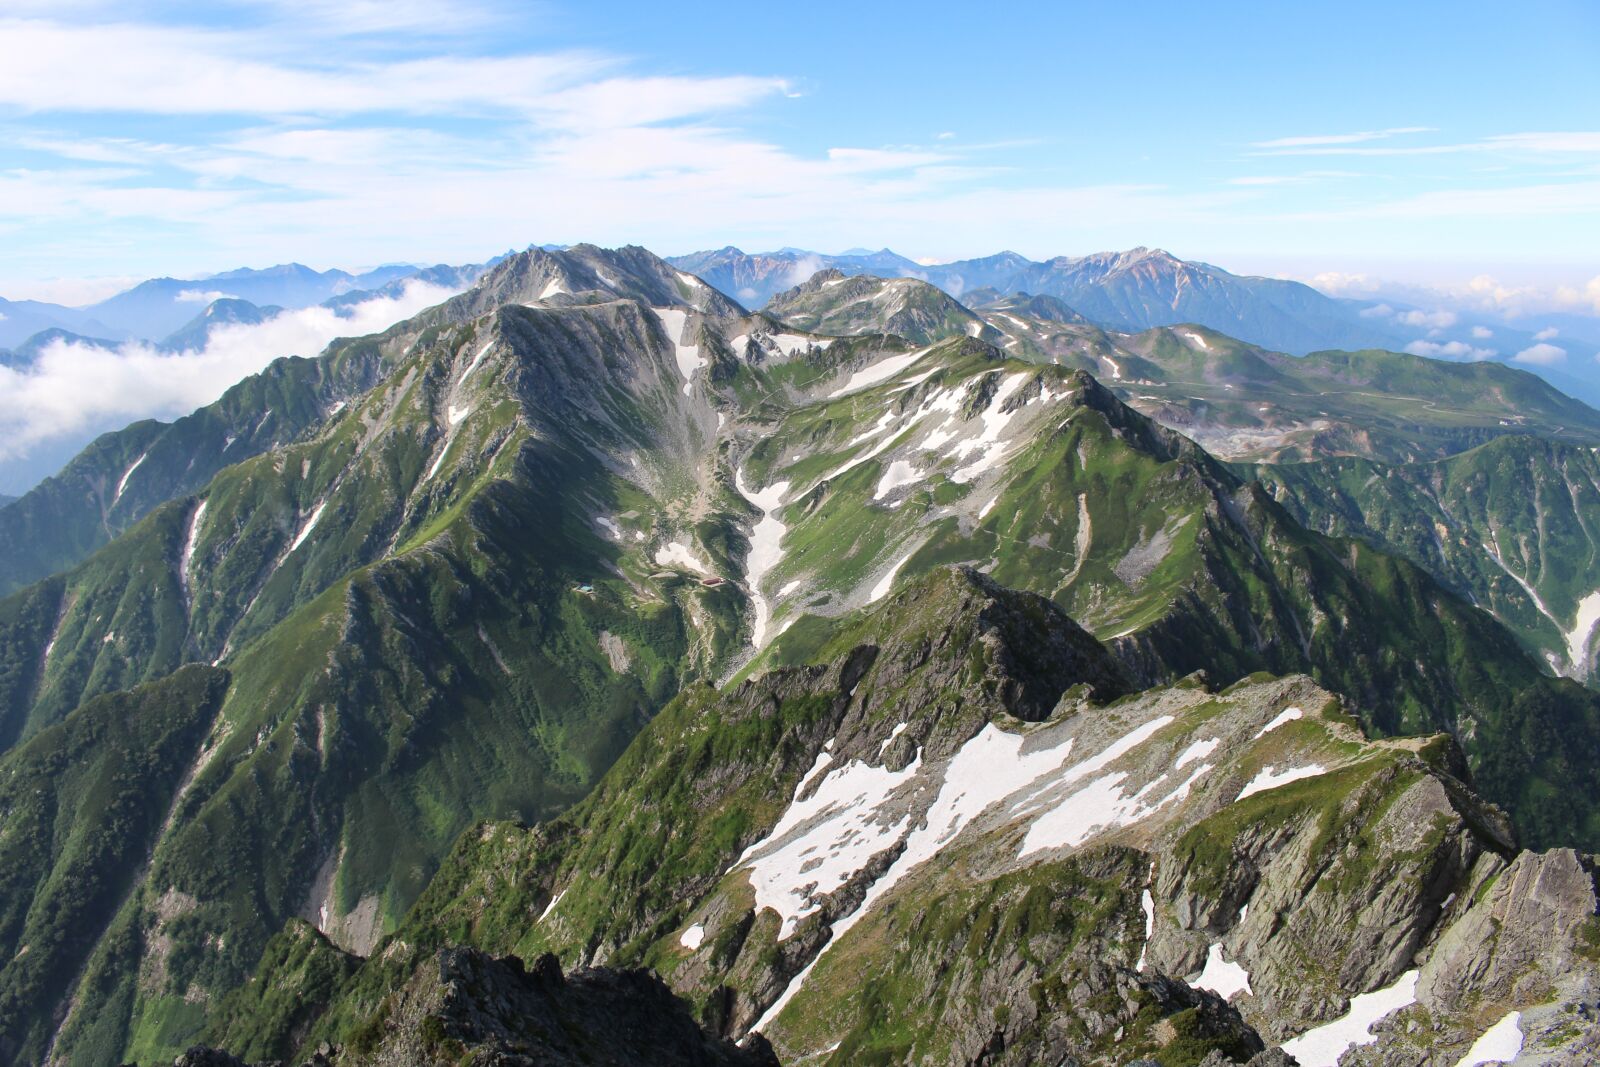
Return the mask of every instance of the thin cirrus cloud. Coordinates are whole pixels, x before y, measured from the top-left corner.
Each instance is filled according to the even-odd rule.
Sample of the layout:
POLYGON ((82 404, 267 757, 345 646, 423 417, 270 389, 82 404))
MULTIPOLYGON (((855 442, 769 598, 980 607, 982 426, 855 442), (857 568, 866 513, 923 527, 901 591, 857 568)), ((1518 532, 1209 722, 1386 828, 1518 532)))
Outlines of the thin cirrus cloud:
POLYGON ((1434 132, 1434 127, 1412 126, 1342 134, 1284 137, 1255 143, 1253 147, 1265 149, 1281 149, 1355 144, 1386 139, 1397 136, 1434 132))
POLYGON ((377 296, 339 311, 319 306, 283 312, 259 324, 229 324, 213 328, 203 350, 172 352, 139 341, 108 347, 58 339, 45 346, 30 363, 17 368, 0 366, 0 462, 25 456, 42 443, 148 417, 171 417, 215 401, 230 386, 285 354, 315 355, 336 337, 375 333, 453 295, 454 290, 413 280, 395 296, 377 296))
POLYGON ((1474 141, 1427 144, 1373 144, 1398 137, 1437 132, 1431 127, 1402 127, 1385 130, 1336 135, 1287 137, 1252 143, 1254 156, 1343 156, 1362 157, 1446 155, 1468 153, 1490 153, 1513 157, 1542 156, 1600 155, 1600 131, 1538 131, 1491 135, 1474 141))

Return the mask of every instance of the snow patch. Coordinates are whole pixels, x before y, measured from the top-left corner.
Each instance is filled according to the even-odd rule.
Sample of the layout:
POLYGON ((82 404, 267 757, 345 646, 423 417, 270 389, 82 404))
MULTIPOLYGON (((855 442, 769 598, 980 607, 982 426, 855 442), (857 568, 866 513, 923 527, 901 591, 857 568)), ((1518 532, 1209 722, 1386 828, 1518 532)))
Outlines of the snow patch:
POLYGON ((119 501, 125 490, 132 475, 142 464, 148 456, 148 452, 140 455, 126 470, 119 482, 112 502, 113 506, 119 501))
POLYGON ((1328 768, 1314 763, 1303 767, 1288 768, 1281 772, 1274 772, 1273 765, 1266 765, 1241 791, 1236 800, 1242 800, 1249 796, 1287 784, 1291 782, 1325 774, 1328 768))
POLYGON ((1197 333, 1189 331, 1181 331, 1179 334, 1193 345, 1198 347, 1203 350, 1210 351, 1210 347, 1206 339, 1197 333))
POLYGON ((1350 1008, 1344 1016, 1311 1030, 1282 1045, 1283 1050, 1293 1056, 1304 1067, 1336 1067, 1340 1057, 1349 1048, 1373 1043, 1377 1038, 1371 1031, 1371 1026, 1390 1014, 1415 1002, 1415 990, 1419 972, 1414 969, 1405 973, 1391 986, 1352 998, 1350 1008))
POLYGON ((1222 946, 1219 942, 1211 944, 1205 966, 1200 975, 1189 983, 1196 988, 1209 990, 1226 1000, 1230 1000, 1238 993, 1251 994, 1248 971, 1236 962, 1230 962, 1223 959, 1222 946))
POLYGON ((1578 604, 1573 628, 1565 632, 1564 637, 1568 650, 1568 661, 1575 673, 1582 677, 1587 674, 1588 647, 1597 625, 1600 625, 1600 590, 1583 598, 1578 604))
POLYGON ((1154 909, 1153 898, 1148 888, 1141 890, 1141 908, 1145 917, 1144 942, 1136 966, 1136 972, 1143 972, 1146 965, 1146 953, 1149 941, 1153 935, 1154 921, 1154 909))
POLYGON ((873 603, 881 599, 889 593, 900 570, 905 564, 922 546, 919 544, 904 555, 897 561, 890 568, 872 588, 865 603, 873 603))
POLYGON ((831 399, 890 380, 911 366, 929 351, 932 346, 905 354, 889 357, 853 373, 846 382, 826 398, 831 399))
POLYGON ((800 921, 820 910, 819 897, 837 891, 875 856, 899 841, 910 822, 908 813, 893 819, 888 810, 890 799, 899 787, 911 781, 921 769, 920 755, 899 772, 853 760, 823 776, 811 795, 802 800, 799 795, 810 784, 811 774, 801 782, 790 805, 768 835, 745 850, 737 865, 747 866, 758 909, 770 908, 781 916, 780 942, 793 935, 800 921))
POLYGON ((977 456, 964 467, 950 474, 951 481, 964 484, 973 480, 983 473, 999 465, 1010 447, 1001 440, 1001 436, 1020 408, 1007 412, 1002 410, 1003 404, 1029 380, 1030 374, 1025 372, 1010 376, 998 387, 989 405, 981 415, 982 431, 976 436, 957 443, 945 454, 950 458, 958 460, 976 452, 977 456))
POLYGON ((699 345, 684 345, 680 343, 688 313, 681 309, 663 308, 651 309, 657 316, 674 346, 676 363, 684 382, 683 392, 685 396, 691 395, 693 373, 708 363, 700 354, 699 345))
POLYGON ((461 422, 470 414, 472 409, 470 405, 458 408, 450 404, 447 414, 449 424, 452 428, 461 422))
POLYGON ((1519 1025, 1521 1016, 1520 1011, 1511 1011, 1477 1039, 1465 1055, 1457 1062, 1456 1067, 1480 1067, 1480 1065, 1513 1061, 1521 1052, 1524 1038, 1519 1025))
POLYGON ((1212 738, 1194 742, 1185 749, 1177 758, 1174 764, 1174 769, 1181 769, 1189 763, 1207 756, 1221 744, 1220 738, 1212 738))
POLYGON ((492 347, 494 342, 491 340, 484 345, 465 368, 458 380, 458 385, 465 382, 478 366, 492 347))
POLYGON ((894 460, 889 466, 881 478, 874 495, 874 499, 881 500, 896 488, 915 483, 922 479, 923 473, 914 464, 903 460, 894 460))
POLYGON ((619 541, 623 540, 623 532, 619 526, 610 518, 603 516, 597 516, 594 521, 598 525, 608 532, 609 536, 613 539, 619 541))
POLYGON ((303 526, 290 546, 286 555, 294 552, 301 546, 315 529, 326 507, 326 501, 319 503, 309 518, 303 526))
POLYGON ((691 951, 697 951, 704 941, 705 931, 703 924, 695 923, 684 931, 680 936, 679 941, 681 946, 691 951))
POLYGON ((1304 714, 1299 707, 1289 707, 1280 713, 1253 735, 1252 740, 1260 738, 1268 733, 1289 722, 1301 719, 1304 714))
POLYGON ((431 481, 442 465, 448 453, 452 440, 447 438, 440 450, 438 454, 424 478, 424 482, 431 481))
POLYGON ((192 564, 197 545, 203 518, 208 503, 203 499, 196 507, 191 516, 186 535, 185 543, 180 556, 179 575, 187 598, 191 595, 192 573, 192 564))
POLYGON ((556 295, 566 295, 567 291, 558 279, 552 279, 541 293, 539 299, 541 300, 547 300, 556 295))
POLYGON ((781 541, 787 527, 776 517, 789 486, 789 481, 776 482, 760 492, 753 491, 745 486, 741 469, 736 472, 736 486, 740 494, 763 511, 762 517, 752 528, 750 549, 746 562, 746 580, 755 616, 752 628, 751 644, 758 649, 764 645, 771 616, 771 605, 760 590, 761 583, 782 559, 781 541))
POLYGON ((656 563, 663 566, 676 564, 703 574, 710 574, 710 568, 693 554, 687 546, 680 542, 671 542, 657 550, 654 557, 656 563))
POLYGON ((564 888, 554 896, 540 915, 537 922, 542 922, 551 915, 565 895, 567 890, 564 888))
POLYGON ((909 723, 903 722, 899 722, 892 730, 890 736, 880 743, 879 758, 881 758, 893 740, 899 736, 907 727, 909 723))

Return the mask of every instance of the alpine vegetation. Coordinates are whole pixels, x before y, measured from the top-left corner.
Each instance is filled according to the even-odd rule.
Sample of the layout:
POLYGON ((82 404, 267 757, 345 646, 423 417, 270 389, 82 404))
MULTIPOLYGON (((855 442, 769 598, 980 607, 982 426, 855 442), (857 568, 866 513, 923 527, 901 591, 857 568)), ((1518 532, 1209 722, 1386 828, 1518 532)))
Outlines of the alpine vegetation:
POLYGON ((173 423, 139 422, 103 436, 0 515, 0 1058, 20 1064, 1191 1064, 1587 1063, 1600 1056, 1599 636, 1600 415, 1524 371, 1374 350, 1289 356, 1237 340, 1206 322, 1140 325, 1107 304, 1151 257, 1071 265, 1077 300, 834 268, 796 279, 751 311, 738 295, 760 271, 725 256, 706 279, 639 247, 573 246, 508 254, 458 292, 383 329, 267 366, 173 423))

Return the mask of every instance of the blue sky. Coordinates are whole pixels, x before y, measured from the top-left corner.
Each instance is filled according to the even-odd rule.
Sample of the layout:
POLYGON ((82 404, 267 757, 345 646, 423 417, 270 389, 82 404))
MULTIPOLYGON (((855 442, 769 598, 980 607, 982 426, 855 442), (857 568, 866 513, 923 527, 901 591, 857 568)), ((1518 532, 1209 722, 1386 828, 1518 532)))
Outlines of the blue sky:
POLYGON ((533 242, 639 243, 666 253, 718 246, 891 247, 914 258, 951 259, 1011 248, 1037 258, 1148 244, 1236 269, 1310 277, 1328 270, 1455 286, 1484 275, 1581 306, 1600 265, 1600 12, 1595 3, 1231 4, 536 4, 254 0, 206 5, 4 0, 0 23, 0 295, 87 299, 125 279, 291 261, 352 268, 387 261, 468 261, 533 242))

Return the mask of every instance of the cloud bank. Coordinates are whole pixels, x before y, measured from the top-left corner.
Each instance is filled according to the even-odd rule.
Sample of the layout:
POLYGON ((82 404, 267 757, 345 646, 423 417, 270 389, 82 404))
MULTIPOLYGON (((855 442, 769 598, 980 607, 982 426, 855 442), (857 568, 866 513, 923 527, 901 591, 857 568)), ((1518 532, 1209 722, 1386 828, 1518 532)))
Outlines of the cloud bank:
POLYGON ((217 400, 226 389, 281 356, 316 356, 333 338, 378 332, 452 296, 455 290, 411 280, 396 297, 380 296, 336 311, 322 306, 286 311, 257 325, 229 324, 213 328, 204 349, 174 353, 133 341, 111 349, 58 340, 45 347, 30 365, 20 368, 0 367, 0 462, 24 458, 41 444, 144 418, 172 418, 217 400))

